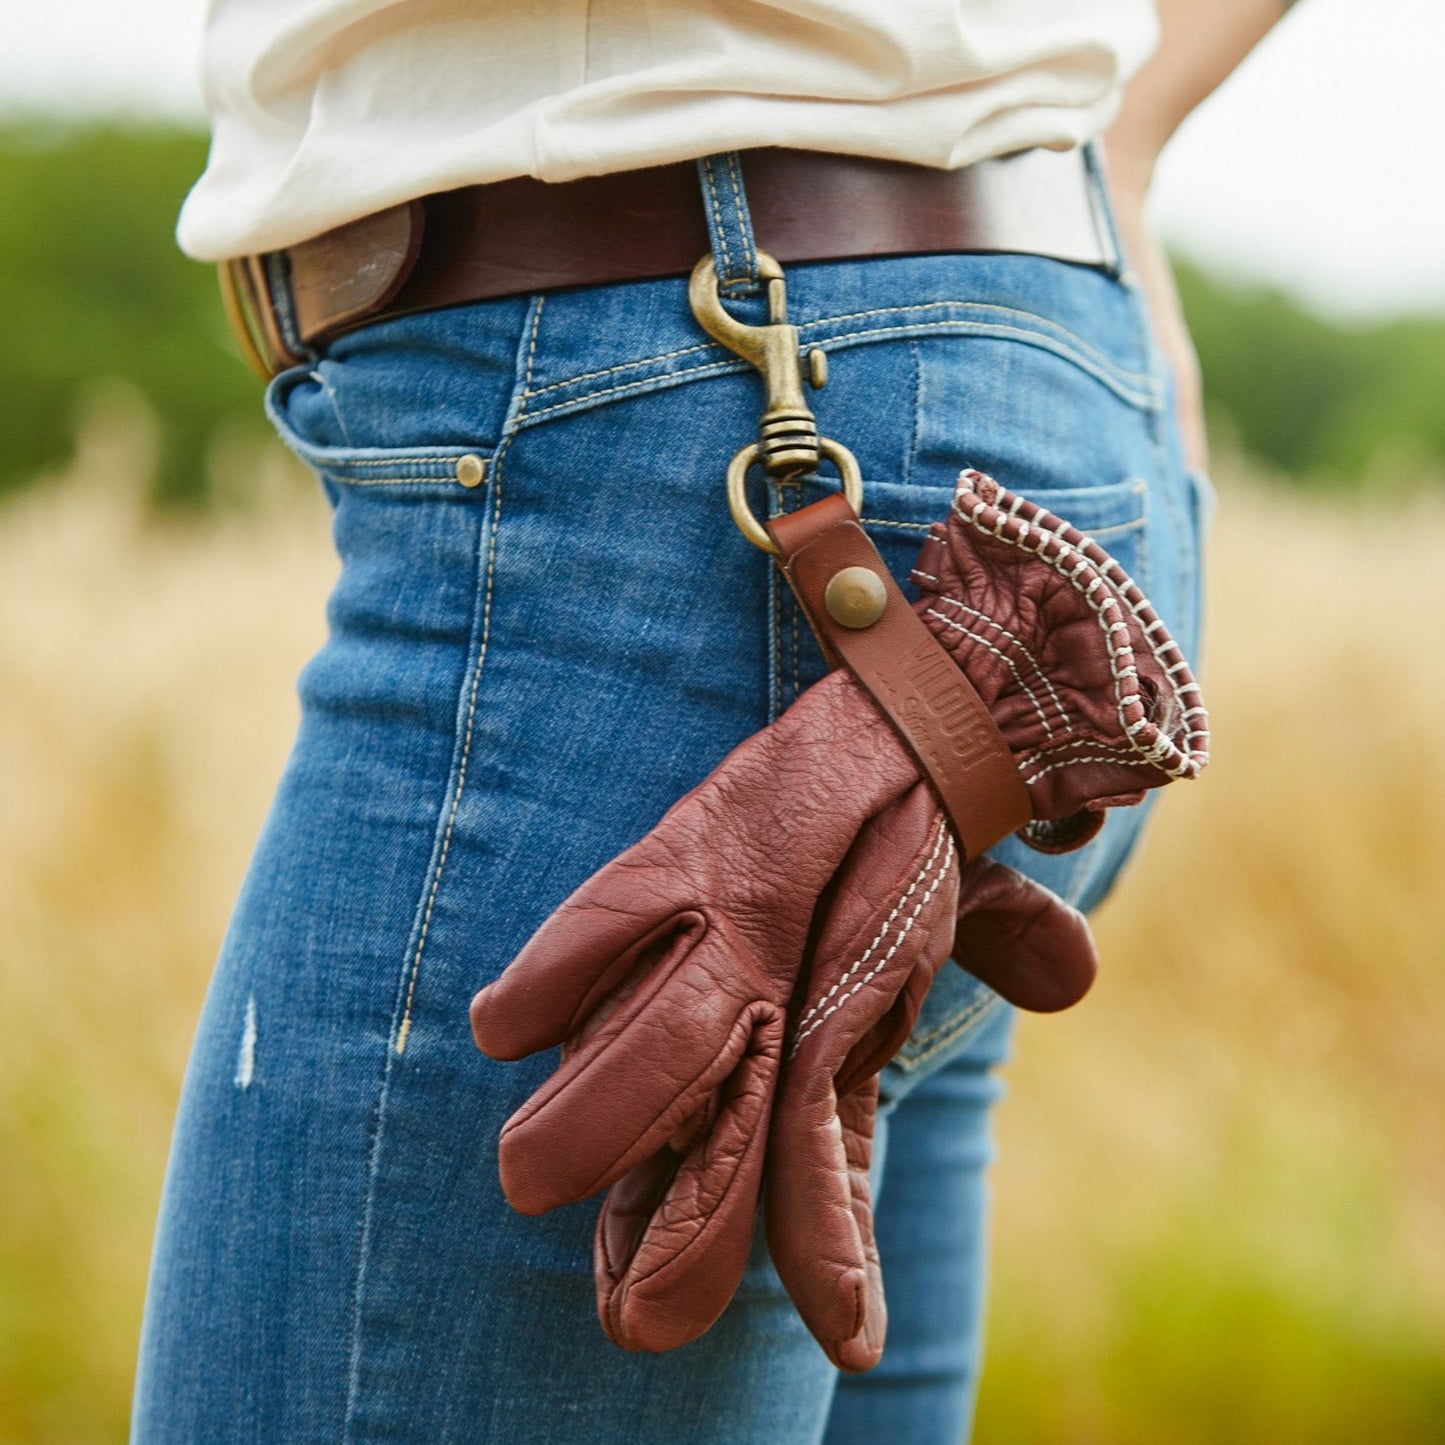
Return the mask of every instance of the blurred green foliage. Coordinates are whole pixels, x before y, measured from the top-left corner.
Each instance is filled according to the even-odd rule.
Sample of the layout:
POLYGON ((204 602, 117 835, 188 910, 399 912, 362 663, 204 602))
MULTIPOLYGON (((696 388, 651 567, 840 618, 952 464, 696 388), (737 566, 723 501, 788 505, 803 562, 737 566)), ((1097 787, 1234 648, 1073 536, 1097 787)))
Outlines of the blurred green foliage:
MULTIPOLYGON (((1341 1200, 1315 1196, 1290 1222, 1311 1234, 1307 1270, 1299 1270, 1262 1226, 1273 1216, 1262 1195, 1289 1184, 1304 1162, 1286 1152, 1251 1160, 1253 1178, 1229 1196, 1236 1212, 1218 1208, 1225 1188, 1208 1200, 1180 1203, 1151 1233, 1130 1239, 1104 1273, 1108 1284, 1095 1303, 1103 1323, 1083 1337, 1060 1337, 1054 1299, 1009 1296, 1011 1260, 1002 1261, 987 1365, 983 1374, 975 1445, 1008 1445, 1009 1441, 1104 1442, 1115 1445, 1360 1445, 1364 1442, 1424 1442, 1445 1440, 1445 1391, 1439 1335, 1427 1313, 1393 1293, 1397 1276, 1376 1224, 1383 1201, 1362 1221, 1337 1217, 1341 1200)), ((1341 1195, 1368 1193, 1368 1166, 1354 1153, 1332 1156, 1329 1188, 1341 1195)), ((1251 1150, 1247 1124, 1229 1140, 1239 1158, 1251 1150)))
POLYGON ((198 502, 205 497, 207 446, 221 425, 263 428, 256 381, 238 358, 226 328, 213 268, 185 259, 174 245, 173 229, 180 202, 205 163, 205 137, 175 128, 64 127, 34 122, 0 129, 0 372, 0 493, 66 461, 72 449, 77 410, 96 379, 121 376, 141 392, 155 412, 159 427, 155 498, 162 503, 198 502))
MULTIPOLYGON (((120 375, 141 392, 158 418, 159 448, 153 498, 163 504, 203 502, 209 493, 207 452, 219 434, 263 433, 256 381, 241 363, 227 332, 212 268, 187 260, 175 248, 172 232, 180 202, 205 163, 205 139, 175 127, 72 126, 14 122, 0 128, 0 307, 6 344, 0 351, 0 494, 67 460, 78 409, 94 381, 120 375)), ((1180 288, 1201 356, 1211 417, 1224 436, 1252 459, 1305 485, 1356 486, 1445 469, 1445 319, 1409 319, 1352 328, 1323 319, 1279 293, 1225 284, 1190 266, 1180 266, 1180 288)))
POLYGON ((1445 470, 1445 318, 1415 317, 1350 327, 1321 318, 1277 291, 1228 285, 1189 265, 1175 263, 1181 298, 1200 357, 1210 417, 1222 423, 1232 442, 1249 457, 1306 485, 1388 484, 1393 477, 1416 478, 1424 469, 1445 470))

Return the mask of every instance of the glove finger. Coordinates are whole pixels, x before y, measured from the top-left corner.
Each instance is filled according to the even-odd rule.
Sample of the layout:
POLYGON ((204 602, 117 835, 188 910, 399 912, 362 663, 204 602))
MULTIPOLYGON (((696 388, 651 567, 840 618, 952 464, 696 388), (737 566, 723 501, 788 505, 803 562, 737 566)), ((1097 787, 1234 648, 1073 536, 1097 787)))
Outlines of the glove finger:
POLYGON ((805 998, 794 1029, 790 1052, 799 1068, 805 1052, 812 1056, 806 1067, 839 1074, 838 1091, 844 1093, 891 1057, 907 1034, 921 1001, 952 945, 958 885, 957 854, 953 837, 930 791, 921 784, 874 820, 859 836, 819 908, 805 998))
POLYGON ((470 1014, 474 1038, 481 1051, 498 1060, 513 1060, 560 1044, 574 1033, 600 1002, 632 973, 642 974, 649 964, 685 955, 706 932, 706 922, 680 890, 683 881, 667 870, 628 862, 641 844, 585 881, 541 926, 501 975, 473 997, 470 1014))
POLYGON ((869 1170, 877 1092, 876 1078, 837 1101, 829 1082, 810 1099, 784 1096, 775 1119, 766 1190, 766 1226, 770 1250, 778 1274, 805 1323, 836 1366, 851 1373, 870 1369, 880 1356, 886 1324, 880 1264, 873 1232, 869 1170))
POLYGON ((844 1095, 838 1105, 848 1161, 851 1203, 862 1246, 866 1284, 864 1325, 853 1337, 839 1342, 831 1357, 845 1372, 862 1373, 877 1364, 882 1355, 887 1327, 887 1315, 880 1256, 878 1251, 872 1211, 870 1170, 879 1083, 875 1075, 863 1086, 844 1095))
POLYGON ((500 1133, 499 1158, 503 1188, 514 1209, 532 1215, 591 1195, 658 1151, 683 1125, 696 1116, 753 1044, 754 1033, 781 1028, 782 1009, 764 1001, 741 1000, 726 991, 708 970, 688 967, 639 1000, 621 1025, 585 1042, 511 1118, 500 1133))
POLYGON ((1085 996, 1097 973, 1098 959, 1086 917, 1042 885, 1004 865, 982 857, 969 865, 963 876, 954 954, 959 964, 1011 1003, 1034 1012, 1052 1012, 1071 1006, 1085 996))
POLYGON ((954 841, 931 792, 921 785, 880 816, 860 836, 819 909, 806 1001, 793 1032, 787 1075, 776 1112, 767 1186, 768 1236, 776 1267, 800 1314, 835 1365, 853 1373, 871 1368, 880 1357, 887 1318, 874 1236, 868 1175, 877 1092, 876 1070, 896 1049, 952 942, 957 903, 958 871, 954 841))
POLYGON ((754 1231, 771 1109, 782 1046, 782 1018, 757 1028, 738 1067, 721 1088, 716 1117, 685 1153, 667 1146, 619 1180, 608 1193, 599 1216, 594 1249, 599 1319, 610 1340, 630 1350, 661 1351, 686 1343, 706 1331, 730 1302, 746 1267, 754 1231))

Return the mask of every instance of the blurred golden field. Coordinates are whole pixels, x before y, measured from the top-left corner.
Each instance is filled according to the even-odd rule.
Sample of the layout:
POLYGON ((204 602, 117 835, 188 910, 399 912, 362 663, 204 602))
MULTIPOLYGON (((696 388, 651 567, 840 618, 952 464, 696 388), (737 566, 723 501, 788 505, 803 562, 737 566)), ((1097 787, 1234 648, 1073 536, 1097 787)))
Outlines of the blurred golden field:
MULTIPOLYGON (((1226 473, 1215 541, 1205 686, 1216 719, 1216 761, 1203 781, 1164 800, 1147 851, 1098 920, 1106 970, 1092 998, 1067 1016, 1024 1020, 999 1122, 994 1299, 978 1440, 1056 1445, 1438 1441, 1445 1438, 1445 974, 1438 924, 1445 859, 1445 763, 1432 735, 1445 705, 1442 489, 1381 501, 1324 502, 1226 473)), ((275 452, 216 457, 217 473, 262 477, 265 505, 193 522, 147 520, 140 501, 151 461, 146 421, 119 396, 100 397, 70 472, 0 507, 0 982, 6 1006, 0 1094, 0 1445, 84 1445, 122 1441, 148 1249, 179 1076, 219 935, 295 724, 291 678, 322 635, 321 605, 334 573, 322 506, 275 452)))

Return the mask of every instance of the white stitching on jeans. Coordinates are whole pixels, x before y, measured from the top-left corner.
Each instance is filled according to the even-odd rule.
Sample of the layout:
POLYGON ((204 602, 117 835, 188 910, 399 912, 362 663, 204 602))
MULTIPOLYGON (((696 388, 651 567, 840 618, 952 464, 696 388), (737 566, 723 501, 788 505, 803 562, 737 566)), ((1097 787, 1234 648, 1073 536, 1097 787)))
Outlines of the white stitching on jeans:
POLYGON ((722 261, 723 281, 725 285, 729 282, 732 270, 726 229, 723 221, 714 173, 712 156, 703 158, 703 171, 709 195, 709 203, 714 221, 716 238, 722 251, 722 261))
POLYGON ((526 391, 527 398, 534 398, 590 380, 696 352, 707 352, 716 350, 716 343, 702 342, 584 373, 526 391))
POLYGON ((982 1016, 993 1011, 1005 1002, 996 994, 988 990, 984 995, 968 1003, 960 1013, 952 1015, 926 1035, 916 1039, 910 1037, 896 1057, 896 1064, 902 1072, 908 1073, 959 1038, 964 1031, 982 1016))
POLYGON ((968 301, 960 299, 945 299, 908 306, 879 307, 820 319, 810 324, 808 329, 876 316, 895 314, 902 316, 942 308, 964 308, 1039 321, 1054 327, 1081 350, 1120 377, 1126 378, 1152 390, 1154 379, 1148 372, 1136 372, 1117 364, 1103 352, 1091 346, 1070 329, 1039 314, 994 303, 968 301))
MULTIPOLYGON (((741 217, 744 209, 744 203, 740 181, 740 170, 735 152, 727 152, 728 171, 736 209, 734 214, 741 217)), ((748 273, 755 273, 757 269, 756 258, 752 248, 747 245, 748 232, 739 221, 740 241, 746 251, 741 264, 748 273)), ((737 279, 740 283, 752 281, 751 274, 737 279)))
POLYGON ((655 389, 664 383, 713 375, 745 372, 747 364, 743 362, 721 361, 691 368, 588 392, 561 402, 556 402, 528 414, 528 420, 534 422, 553 413, 574 408, 598 398, 622 393, 655 389))
MULTIPOLYGON (((934 334, 958 334, 1000 339, 1023 338, 1026 344, 1034 344, 1064 358, 1111 389, 1127 393, 1141 404, 1152 405, 1156 400, 1153 394, 1137 391, 1127 379, 1135 375, 1109 363, 1103 364, 1048 332, 990 322, 972 322, 960 319, 902 324, 827 335, 824 342, 829 345, 855 344, 866 340, 934 334)), ((745 362, 721 362, 672 372, 585 393, 529 413, 530 421, 604 397, 699 378, 706 375, 745 370, 745 362)), ((824 328, 843 318, 826 318, 808 325, 808 330, 824 328)), ((949 302, 936 305, 960 306, 972 303, 949 302)), ((553 383, 549 390, 569 383, 553 383)))
MULTIPOLYGON (((347 1338, 347 1364, 346 1391, 341 1441, 351 1443, 361 1387, 362 1327, 362 1304, 367 1282, 367 1265, 370 1257, 372 1225, 381 1151, 394 1063, 406 1043, 399 1030, 397 1047, 388 1046, 383 1053, 383 1064, 367 1150, 365 1194, 357 1233, 355 1273, 352 1282, 347 1338)), ((485 653, 496 539, 501 510, 500 465, 508 443, 504 442, 494 457, 493 484, 495 488, 483 610, 481 646, 469 701, 469 713, 456 797, 460 798, 461 772, 470 749, 472 716, 485 653)), ((408 987, 407 1004, 409 1009, 421 957, 420 942, 408 987)), ((539 314, 534 321, 532 339, 534 345, 539 314)), ((438 858, 437 871, 439 880, 442 860, 438 858)), ((430 897, 435 898, 435 883, 430 897)))
MULTIPOLYGON (((494 490, 491 532, 489 536, 481 640, 470 692, 461 759, 441 850, 426 907, 409 980, 403 1015, 394 1049, 399 1056, 404 1053, 412 1022, 412 1009, 419 972, 433 911, 447 859, 467 773, 479 687, 489 643, 497 535, 502 493, 501 470, 496 466, 492 478, 494 490)), ((546 296, 540 296, 537 302, 529 344, 523 387, 524 409, 526 380, 530 376, 535 357, 538 333, 546 296)))
POLYGON ((338 484, 353 487, 363 487, 404 486, 412 487, 443 486, 450 488, 456 488, 455 478, 451 476, 435 476, 419 477, 399 476, 395 477, 383 476, 353 477, 327 468, 325 474, 338 484))
MULTIPOLYGON (((452 467, 459 458, 467 452, 467 448, 458 448, 454 454, 449 452, 443 456, 420 454, 414 456, 400 455, 391 455, 381 458, 356 458, 346 457, 336 465, 347 467, 380 467, 410 464, 422 464, 452 467)), ((450 478, 451 471, 437 474, 439 478, 450 478)))
MULTIPOLYGON (((696 343, 586 372, 528 390, 527 397, 533 398, 579 385, 584 382, 630 369, 648 366, 692 353, 715 351, 715 344, 710 342, 696 343)), ((876 315, 895 313, 906 315, 927 307, 966 307, 972 310, 995 312, 1005 315, 1029 317, 1035 314, 1012 308, 982 302, 943 301, 935 303, 924 303, 919 307, 901 307, 881 308, 822 319, 808 324, 814 328, 834 325, 840 322, 876 315)), ((1119 366, 1109 358, 1091 348, 1067 328, 1058 327, 1062 334, 1077 342, 1081 350, 1087 350, 1098 356, 1101 364, 1111 369, 1118 377, 1142 386, 1150 381, 1149 376, 1119 366)), ((924 323, 931 326, 939 323, 924 323)), ((836 340, 847 340, 846 336, 836 340)))

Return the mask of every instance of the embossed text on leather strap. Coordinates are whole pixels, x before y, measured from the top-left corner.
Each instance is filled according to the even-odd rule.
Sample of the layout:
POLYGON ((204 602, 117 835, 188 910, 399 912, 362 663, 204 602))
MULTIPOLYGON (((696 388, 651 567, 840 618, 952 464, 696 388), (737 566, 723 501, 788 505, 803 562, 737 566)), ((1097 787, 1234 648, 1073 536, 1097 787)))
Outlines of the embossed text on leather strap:
POLYGON ((847 501, 837 493, 796 512, 772 518, 766 527, 781 551, 781 567, 830 661, 847 665, 901 734, 937 791, 965 855, 971 859, 1031 820, 1031 803, 1007 743, 969 680, 912 610, 847 501), (853 610, 840 595, 855 576, 865 600, 853 610), (873 585, 850 571, 857 568, 877 579, 873 585))

